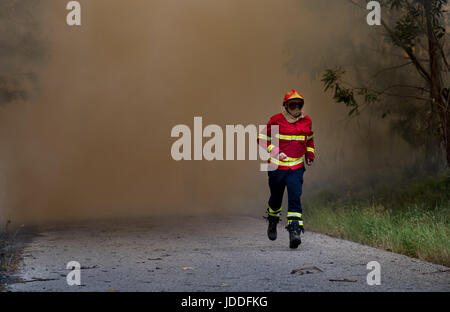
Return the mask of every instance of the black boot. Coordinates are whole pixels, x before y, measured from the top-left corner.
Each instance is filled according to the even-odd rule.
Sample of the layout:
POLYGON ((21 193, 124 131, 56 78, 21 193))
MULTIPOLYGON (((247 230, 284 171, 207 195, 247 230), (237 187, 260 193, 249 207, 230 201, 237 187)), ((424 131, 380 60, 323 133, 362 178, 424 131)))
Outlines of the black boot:
POLYGON ((289 247, 293 249, 296 249, 301 243, 301 237, 300 239, 301 232, 304 232, 303 226, 300 225, 298 220, 292 220, 291 223, 286 226, 286 228, 289 232, 290 243, 289 247))
POLYGON ((265 219, 267 219, 269 223, 268 225, 267 234, 269 239, 273 241, 276 240, 277 236, 277 225, 280 219, 278 218, 280 217, 269 216, 265 219))

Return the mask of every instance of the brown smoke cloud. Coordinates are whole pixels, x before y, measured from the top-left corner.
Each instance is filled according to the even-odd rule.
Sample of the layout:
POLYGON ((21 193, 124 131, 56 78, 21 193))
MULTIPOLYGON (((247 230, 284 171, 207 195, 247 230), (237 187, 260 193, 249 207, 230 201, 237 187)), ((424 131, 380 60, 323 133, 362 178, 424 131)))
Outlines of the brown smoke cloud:
POLYGON ((300 90, 307 100, 305 110, 312 118, 317 137, 318 160, 305 175, 305 194, 338 185, 359 169, 357 179, 369 176, 374 163, 391 170, 392 162, 402 158, 408 150, 400 140, 387 134, 385 125, 372 121, 378 132, 373 149, 368 149, 362 128, 345 121, 346 110, 332 101, 329 94, 324 94, 316 74, 326 67, 351 62, 352 51, 346 50, 346 43, 358 44, 370 30, 365 22, 365 16, 343 1, 245 1, 237 0, 217 1, 81 0, 82 10, 82 27, 70 27, 65 24, 65 1, 44 2, 48 9, 39 13, 51 60, 39 74, 41 88, 38 98, 9 105, 0 113, 1 166, 0 171, 2 216, 26 222, 54 219, 161 214, 180 215, 198 213, 263 213, 268 197, 267 174, 259 171, 260 161, 173 161, 170 155, 171 144, 176 140, 170 137, 172 127, 178 124, 193 125, 193 116, 203 116, 203 124, 265 124, 271 116, 279 112, 283 93, 293 88, 300 90))

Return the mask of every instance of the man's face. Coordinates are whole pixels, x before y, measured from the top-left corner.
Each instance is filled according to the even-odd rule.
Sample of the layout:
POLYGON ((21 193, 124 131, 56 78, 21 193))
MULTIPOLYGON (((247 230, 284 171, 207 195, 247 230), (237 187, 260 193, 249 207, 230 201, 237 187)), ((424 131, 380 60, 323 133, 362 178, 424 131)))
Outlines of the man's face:
POLYGON ((301 114, 304 103, 302 100, 298 99, 292 99, 294 100, 289 100, 286 104, 287 109, 290 114, 296 117, 300 116, 301 114))

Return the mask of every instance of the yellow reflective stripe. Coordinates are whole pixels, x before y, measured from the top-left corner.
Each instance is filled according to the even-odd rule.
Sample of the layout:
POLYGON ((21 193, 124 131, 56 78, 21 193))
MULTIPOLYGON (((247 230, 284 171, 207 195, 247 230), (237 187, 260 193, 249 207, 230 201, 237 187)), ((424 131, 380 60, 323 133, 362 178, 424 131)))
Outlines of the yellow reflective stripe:
POLYGON ((259 134, 258 137, 259 139, 263 139, 269 141, 271 141, 271 137, 269 137, 263 134, 259 134))
POLYGON ((269 145, 267 151, 270 153, 273 149, 274 148, 276 147, 273 145, 269 145))
POLYGON ((303 162, 304 161, 304 157, 297 159, 299 160, 287 162, 281 161, 278 160, 272 157, 270 158, 271 162, 272 162, 280 166, 294 166, 299 164, 303 162))
POLYGON ((269 207, 269 212, 273 213, 277 213, 281 212, 282 208, 281 206, 278 210, 274 211, 269 205, 268 209, 269 207))
MULTIPOLYGON (((297 220, 299 224, 299 225, 303 226, 303 220, 298 220, 297 218, 297 220)), ((288 225, 292 223, 293 220, 288 220, 288 225)))
POLYGON ((279 210, 275 211, 269 206, 267 210, 267 214, 270 216, 277 217, 279 217, 282 210, 282 207, 279 208, 279 210))
POLYGON ((304 157, 299 158, 295 158, 287 157, 283 160, 286 162, 294 162, 299 160, 303 158, 304 157))
POLYGON ((307 150, 309 152, 315 153, 315 149, 310 147, 308 147, 307 150))
POLYGON ((307 137, 307 140, 310 140, 314 138, 314 134, 312 134, 312 135, 307 137))
POLYGON ((302 214, 300 213, 292 212, 288 212, 287 217, 297 217, 301 218, 302 216, 302 214))
POLYGON ((271 158, 271 162, 272 161, 277 164, 283 166, 293 166, 299 164, 303 162, 303 159, 297 160, 299 161, 291 162, 286 162, 280 161, 274 158, 271 158))
POLYGON ((294 140, 303 141, 305 140, 305 136, 294 136, 286 135, 276 134, 276 137, 280 139, 287 140, 294 140))
POLYGON ((269 206, 267 209, 267 214, 270 216, 275 217, 279 217, 281 212, 282 207, 276 211, 275 211, 269 206))

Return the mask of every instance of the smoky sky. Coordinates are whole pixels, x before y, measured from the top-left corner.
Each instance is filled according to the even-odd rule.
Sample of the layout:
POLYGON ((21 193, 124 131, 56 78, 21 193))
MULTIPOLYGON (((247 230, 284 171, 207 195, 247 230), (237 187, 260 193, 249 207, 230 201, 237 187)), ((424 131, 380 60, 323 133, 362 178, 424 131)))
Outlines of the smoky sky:
MULTIPOLYGON (((0 111, 0 193, 1 217, 26 222, 59 219, 166 214, 173 217, 201 213, 263 214, 268 198, 267 173, 258 171, 261 161, 174 161, 169 153, 174 140, 170 135, 172 127, 179 124, 193 125, 194 116, 202 116, 204 125, 265 125, 271 116, 280 112, 283 95, 291 89, 298 89, 305 97, 305 112, 312 118, 316 139, 317 161, 305 173, 304 196, 347 183, 361 183, 375 176, 392 173, 396 162, 406 163, 415 159, 413 151, 399 138, 388 133, 388 127, 376 118, 362 117, 360 121, 348 120, 345 108, 333 102, 330 94, 324 94, 319 73, 328 66, 352 64, 360 51, 358 47, 376 31, 366 24, 364 13, 341 0, 297 1, 244 1, 238 0, 216 1, 82 0, 82 26, 67 27, 65 1, 44 1, 32 13, 40 25, 39 44, 45 44, 48 61, 42 62, 38 56, 23 54, 24 46, 16 46, 16 54, 1 59, 2 66, 19 63, 30 68, 38 64, 39 93, 35 98, 15 100, 0 111), (370 121, 371 133, 366 130, 370 121)), ((10 39, 1 31, 2 43, 10 39)))

